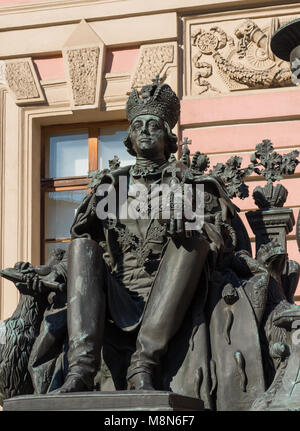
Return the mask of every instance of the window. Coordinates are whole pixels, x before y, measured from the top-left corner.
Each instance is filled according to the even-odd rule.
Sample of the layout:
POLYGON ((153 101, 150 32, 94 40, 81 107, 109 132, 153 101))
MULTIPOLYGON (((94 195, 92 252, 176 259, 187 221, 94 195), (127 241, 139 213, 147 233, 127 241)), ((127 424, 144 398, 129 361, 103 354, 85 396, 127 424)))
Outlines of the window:
POLYGON ((109 168, 109 162, 116 154, 119 158, 122 166, 134 163, 134 158, 127 151, 122 141, 127 135, 128 124, 123 122, 113 125, 97 123, 67 126, 53 126, 43 128, 42 133, 43 154, 41 188, 42 203, 41 262, 46 261, 49 254, 54 248, 67 248, 70 238, 70 228, 76 211, 82 200, 88 192, 88 172, 99 169, 109 168))

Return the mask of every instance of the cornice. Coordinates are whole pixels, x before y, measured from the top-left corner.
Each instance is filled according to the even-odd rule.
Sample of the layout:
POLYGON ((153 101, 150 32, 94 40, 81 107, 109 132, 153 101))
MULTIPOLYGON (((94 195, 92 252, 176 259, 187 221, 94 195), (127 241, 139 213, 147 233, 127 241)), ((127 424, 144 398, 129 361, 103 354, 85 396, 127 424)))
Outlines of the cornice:
POLYGON ((0 6, 0 31, 38 27, 53 25, 71 24, 79 21, 83 18, 88 21, 100 21, 142 15, 161 13, 176 12, 180 14, 187 14, 196 12, 203 13, 213 12, 217 10, 221 11, 270 6, 299 4, 299 2, 292 0, 263 0, 202 0, 200 3, 199 0, 163 0, 153 0, 150 2, 145 0, 46 0, 40 2, 0 6), (62 14, 56 13, 61 9, 65 9, 62 14))
POLYGON ((35 11, 48 10, 55 9, 63 7, 79 7, 85 5, 89 5, 97 3, 111 3, 123 1, 127 0, 41 0, 38 2, 31 2, 28 0, 28 2, 19 4, 6 4, 0 6, 0 13, 17 13, 35 11))

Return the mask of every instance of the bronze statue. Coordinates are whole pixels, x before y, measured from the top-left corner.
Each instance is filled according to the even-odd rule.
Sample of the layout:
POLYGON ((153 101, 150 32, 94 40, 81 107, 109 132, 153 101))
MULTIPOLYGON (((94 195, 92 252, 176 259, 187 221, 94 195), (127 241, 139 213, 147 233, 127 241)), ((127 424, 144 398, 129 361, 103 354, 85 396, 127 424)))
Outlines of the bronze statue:
MULTIPOLYGON (((289 346, 287 332, 300 313, 291 300, 299 275, 299 265, 287 260, 286 249, 265 236, 265 243, 259 245, 256 259, 252 258, 248 234, 238 215, 238 209, 229 199, 234 196, 246 197, 248 191, 243 179, 257 168, 256 158, 247 169, 241 169, 241 158, 233 157, 224 165, 219 164, 206 174, 210 160, 198 151, 190 162, 189 140, 183 141, 181 161, 172 156, 177 150, 177 138, 172 132, 180 113, 180 103, 172 89, 158 79, 141 89, 141 96, 134 89, 127 102, 127 114, 130 124, 128 135, 124 142, 130 154, 137 156, 135 165, 121 168, 115 158, 109 169, 94 173, 91 190, 78 209, 71 230, 71 242, 65 255, 44 266, 36 267, 21 262, 12 270, 1 271, 2 275, 14 281, 23 294, 43 299, 43 305, 36 305, 40 311, 39 330, 30 337, 30 354, 25 357, 22 367, 30 372, 32 388, 36 394, 60 394, 104 389, 110 378, 115 390, 165 390, 202 399, 207 410, 246 410, 264 405, 268 389, 281 368, 273 357, 281 345, 289 346), (190 228, 197 215, 190 216, 177 206, 175 189, 195 209, 199 184, 203 187, 204 216, 201 224, 190 228), (149 198, 154 186, 166 186, 171 192, 167 203, 158 199, 158 207, 149 198), (131 191, 142 188, 149 193, 136 204, 136 195, 131 191), (110 208, 110 198, 116 198, 116 205, 110 208), (186 196, 187 189, 192 192, 186 196)), ((293 153, 284 164, 293 163, 292 173, 297 164, 293 153)), ((4 398, 16 394, 7 389, 4 398)), ((265 149, 269 141, 263 143, 259 149, 265 149)), ((0 390, 3 379, 0 366, 0 390)), ((28 384, 23 393, 31 390, 28 384)))
MULTIPOLYGON (((112 181, 118 190, 118 180, 121 175, 128 177, 130 184, 141 184, 148 187, 155 182, 168 184, 174 180, 174 171, 168 167, 175 165, 175 179, 181 182, 187 167, 179 162, 168 163, 169 156, 177 150, 176 137, 171 131, 177 121, 180 110, 179 100, 169 86, 155 84, 143 87, 141 99, 135 89, 130 96, 127 105, 127 114, 131 123, 128 136, 125 142, 129 152, 138 158, 134 167, 116 170, 103 177, 79 209, 71 230, 72 241, 68 251, 68 258, 43 280, 60 281, 63 274, 68 278, 68 332, 69 338, 68 361, 69 372, 62 387, 56 390, 60 393, 93 389, 93 380, 99 368, 100 355, 103 339, 106 316, 121 330, 130 333, 137 332, 136 349, 132 355, 127 374, 129 389, 154 389, 153 376, 160 363, 161 356, 167 351, 169 342, 179 329, 196 292, 208 257, 210 237, 218 237, 218 248, 222 243, 222 238, 213 224, 208 223, 207 231, 195 232, 189 237, 183 230, 183 219, 173 219, 161 224, 158 219, 122 219, 118 213, 113 227, 106 220, 100 221, 96 215, 97 197, 97 186, 112 181)), ((234 214, 233 206, 219 184, 220 193, 218 197, 223 203, 225 221, 234 214)))

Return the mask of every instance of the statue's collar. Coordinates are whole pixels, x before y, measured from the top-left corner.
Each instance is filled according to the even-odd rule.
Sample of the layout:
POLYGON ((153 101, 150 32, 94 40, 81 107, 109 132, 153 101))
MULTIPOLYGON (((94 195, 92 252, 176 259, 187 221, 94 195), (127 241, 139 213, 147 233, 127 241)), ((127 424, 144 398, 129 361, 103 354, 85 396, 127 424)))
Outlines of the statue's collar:
POLYGON ((130 174, 135 178, 144 177, 152 177, 158 174, 161 174, 162 171, 166 166, 168 162, 164 159, 154 159, 150 160, 146 158, 142 157, 137 157, 135 165, 132 166, 130 170, 130 174))

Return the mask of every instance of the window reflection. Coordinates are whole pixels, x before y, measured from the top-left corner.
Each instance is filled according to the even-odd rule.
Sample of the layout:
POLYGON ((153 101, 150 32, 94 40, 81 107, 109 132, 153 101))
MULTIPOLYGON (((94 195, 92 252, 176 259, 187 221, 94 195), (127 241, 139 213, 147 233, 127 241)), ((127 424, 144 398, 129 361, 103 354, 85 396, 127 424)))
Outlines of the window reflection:
POLYGON ((70 228, 75 216, 76 211, 83 199, 87 194, 87 190, 77 190, 75 191, 71 191, 49 192, 45 193, 45 208, 46 220, 45 235, 46 239, 61 238, 66 238, 70 236, 70 228))
POLYGON ((70 229, 77 209, 89 190, 82 188, 87 186, 89 168, 102 170, 109 167, 109 161, 114 159, 115 154, 119 158, 121 166, 133 164, 135 160, 127 151, 123 141, 127 134, 127 125, 104 127, 94 123, 92 124, 84 124, 78 128, 70 128, 67 132, 66 127, 54 129, 50 127, 46 129, 45 166, 44 164, 45 177, 43 181, 44 211, 43 229, 44 233, 42 253, 44 262, 54 248, 67 248, 70 240, 70 229), (98 145, 94 145, 95 139, 98 133, 98 145))
POLYGON ((127 128, 123 128, 123 130, 110 128, 100 128, 100 135, 98 139, 98 169, 102 170, 109 167, 109 160, 113 159, 116 154, 120 160, 120 165, 123 166, 134 164, 135 158, 128 153, 123 141, 128 135, 127 128))
POLYGON ((62 135, 52 136, 49 137, 47 149, 46 178, 58 178, 88 175, 88 133, 75 133, 62 135))

